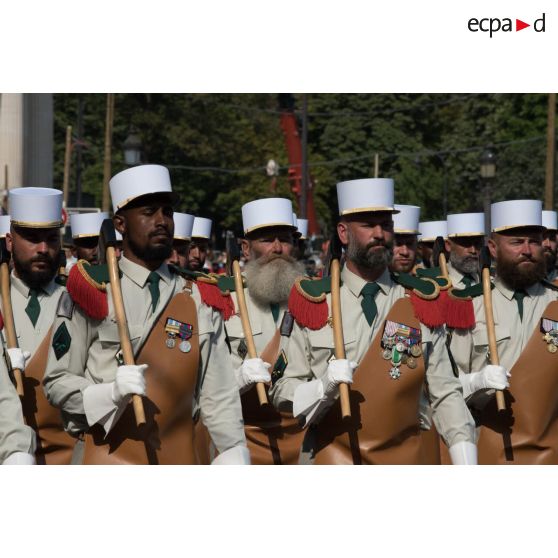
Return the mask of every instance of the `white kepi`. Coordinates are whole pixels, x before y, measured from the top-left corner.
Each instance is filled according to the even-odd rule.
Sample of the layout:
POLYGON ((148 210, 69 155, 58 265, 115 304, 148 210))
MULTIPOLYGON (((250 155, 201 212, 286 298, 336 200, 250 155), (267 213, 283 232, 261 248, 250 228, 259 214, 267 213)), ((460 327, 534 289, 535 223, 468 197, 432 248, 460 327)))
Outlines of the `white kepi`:
POLYGON ((382 211, 397 212, 394 206, 394 183, 393 179, 385 178, 368 178, 341 182, 337 184, 337 190, 339 213, 340 216, 363 212, 382 211))
POLYGON ((114 214, 132 201, 141 196, 152 194, 168 194, 173 202, 177 201, 178 196, 172 192, 172 188, 168 169, 160 165, 141 165, 124 170, 112 177, 109 183, 114 214))
POLYGON ((212 220, 207 218, 199 217, 195 216, 192 233, 192 238, 207 239, 211 239, 212 220))
POLYGON ((174 239, 181 240, 190 240, 192 236, 193 232, 194 221, 195 219, 193 215, 189 214, 174 212, 173 216, 174 224, 174 239))
POLYGON ((307 240, 308 230, 308 219, 298 219, 297 217, 297 227, 298 231, 301 236, 299 237, 303 240, 307 240))
POLYGON ((0 238, 5 238, 6 234, 11 231, 10 230, 10 225, 11 219, 10 215, 4 215, 0 216, 0 238))
POLYGON ((99 236, 102 223, 105 219, 109 218, 108 212, 91 212, 89 213, 75 213, 70 215, 70 225, 73 239, 79 238, 99 236))
POLYGON ((399 205, 397 204, 393 207, 400 212, 393 216, 394 226, 394 234, 405 234, 414 235, 419 233, 420 207, 412 205, 399 205))
POLYGON ((542 227, 542 202, 539 200, 511 200, 509 201, 498 202, 491 205, 491 226, 492 232, 501 232, 510 229, 521 227, 542 227))
POLYGON ((547 230, 552 231, 558 231, 558 215, 556 211, 548 210, 542 210, 542 224, 547 230))
POLYGON ((447 234, 448 238, 466 237, 485 236, 485 217, 483 212, 478 213, 471 213, 451 214, 447 216, 447 234))
POLYGON ((419 238, 419 242, 434 242, 436 238, 440 236, 445 239, 447 238, 447 221, 433 221, 423 222, 419 223, 419 230, 420 234, 419 238))
POLYGON ((242 206, 242 210, 243 230, 245 235, 262 228, 266 227, 285 226, 296 232, 296 227, 293 223, 293 217, 292 204, 290 200, 283 198, 265 198, 252 201, 247 203, 242 206))
POLYGON ((14 188, 9 191, 9 205, 10 209, 11 223, 17 226, 32 228, 59 228, 63 226, 62 215, 62 203, 63 195, 62 191, 51 188, 31 187, 14 188))

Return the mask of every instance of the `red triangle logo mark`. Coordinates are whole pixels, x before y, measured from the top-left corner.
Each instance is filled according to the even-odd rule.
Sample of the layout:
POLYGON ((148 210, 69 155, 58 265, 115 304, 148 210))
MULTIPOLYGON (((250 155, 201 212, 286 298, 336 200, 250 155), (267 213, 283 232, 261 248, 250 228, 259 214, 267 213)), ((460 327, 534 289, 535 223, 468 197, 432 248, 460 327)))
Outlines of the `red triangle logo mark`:
POLYGON ((530 24, 523 22, 522 20, 516 19, 516 31, 519 31, 524 29, 531 26, 530 25, 530 24))

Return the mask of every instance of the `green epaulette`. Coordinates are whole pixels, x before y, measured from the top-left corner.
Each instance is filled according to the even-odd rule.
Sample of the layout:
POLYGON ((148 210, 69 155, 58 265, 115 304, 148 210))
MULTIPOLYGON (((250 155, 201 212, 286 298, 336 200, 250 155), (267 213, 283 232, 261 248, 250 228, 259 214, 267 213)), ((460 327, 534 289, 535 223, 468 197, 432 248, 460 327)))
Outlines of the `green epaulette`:
POLYGON ((429 279, 436 281, 442 290, 450 288, 451 282, 443 276, 440 267, 434 267, 432 268, 417 268, 416 273, 417 277, 429 279))
POLYGON ((406 288, 412 290, 421 298, 427 300, 431 300, 438 297, 440 290, 440 286, 434 277, 419 277, 404 273, 394 273, 391 273, 392 280, 406 288))
MULTIPOLYGON (((449 292, 450 296, 459 299, 466 300, 470 300, 483 294, 483 289, 482 282, 463 289, 458 289, 452 288, 449 292)), ((494 285, 495 284, 491 283, 491 289, 494 289, 494 285)))
MULTIPOLYGON (((217 277, 217 284, 222 293, 226 294, 236 291, 235 280, 233 276, 221 275, 217 277)), ((243 275, 242 280, 245 289, 247 285, 246 278, 243 275)))

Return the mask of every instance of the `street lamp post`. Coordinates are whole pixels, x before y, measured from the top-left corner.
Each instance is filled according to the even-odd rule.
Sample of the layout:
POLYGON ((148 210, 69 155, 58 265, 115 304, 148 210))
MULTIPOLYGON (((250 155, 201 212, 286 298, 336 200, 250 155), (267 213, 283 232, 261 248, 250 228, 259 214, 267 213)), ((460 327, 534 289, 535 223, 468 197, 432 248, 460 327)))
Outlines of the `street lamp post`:
POLYGON ((491 186, 496 175, 496 155, 490 148, 486 148, 481 155, 480 160, 480 172, 483 188, 484 207, 485 219, 485 229, 487 234, 489 234, 491 229, 490 209, 491 201, 491 186))
POLYGON ((142 144, 141 139, 134 128, 131 128, 127 137, 123 143, 124 156, 125 164, 129 166, 135 166, 141 163, 142 149, 142 144))

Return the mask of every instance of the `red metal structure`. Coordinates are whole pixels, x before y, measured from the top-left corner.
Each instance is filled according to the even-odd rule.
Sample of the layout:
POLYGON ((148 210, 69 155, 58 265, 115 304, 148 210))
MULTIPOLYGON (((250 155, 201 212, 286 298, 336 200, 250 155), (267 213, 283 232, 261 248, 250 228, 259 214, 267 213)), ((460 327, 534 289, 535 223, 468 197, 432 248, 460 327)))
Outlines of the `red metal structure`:
MULTIPOLYGON (((301 202, 303 184, 302 177, 303 170, 302 159, 302 146, 297 119, 294 109, 294 97, 290 94, 281 94, 279 97, 279 103, 281 111, 280 120, 285 139, 289 163, 288 176, 292 191, 296 196, 298 207, 297 216, 304 217, 299 214, 301 202)), ((308 224, 308 235, 319 234, 319 227, 317 222, 313 200, 313 180, 311 174, 308 173, 307 180, 306 205, 308 224)))

